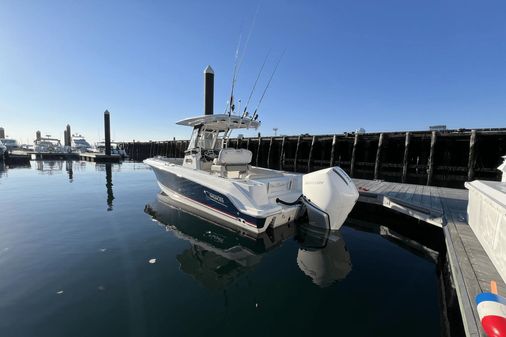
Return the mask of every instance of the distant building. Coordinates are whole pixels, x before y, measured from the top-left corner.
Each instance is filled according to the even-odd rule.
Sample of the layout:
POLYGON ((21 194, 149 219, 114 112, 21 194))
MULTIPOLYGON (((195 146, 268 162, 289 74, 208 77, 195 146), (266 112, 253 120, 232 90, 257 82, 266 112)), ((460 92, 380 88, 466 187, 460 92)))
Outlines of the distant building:
POLYGON ((0 127, 0 139, 4 139, 5 137, 5 131, 3 127, 0 127))
POLYGON ((432 126, 429 126, 429 130, 432 131, 443 131, 447 129, 447 126, 445 125, 436 125, 432 126))

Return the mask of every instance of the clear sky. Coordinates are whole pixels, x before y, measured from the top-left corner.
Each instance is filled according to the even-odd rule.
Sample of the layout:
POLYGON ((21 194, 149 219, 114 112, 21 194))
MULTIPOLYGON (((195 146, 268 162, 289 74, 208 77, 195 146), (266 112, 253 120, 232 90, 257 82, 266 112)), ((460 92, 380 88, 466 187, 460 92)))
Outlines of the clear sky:
POLYGON ((369 131, 423 130, 434 124, 445 124, 452 128, 506 127, 506 1, 387 0, 311 1, 265 0, 260 3, 255 1, 127 1, 38 1, 0 0, 0 123, 10 136, 24 143, 32 141, 36 130, 62 138, 65 124, 95 142, 103 133, 103 110, 111 111, 112 133, 114 140, 160 140, 189 137, 189 129, 173 124, 177 120, 203 113, 203 70, 209 64, 215 69, 215 112, 223 111, 229 94, 236 46, 242 32, 244 45, 259 3, 258 15, 239 71, 236 98, 246 101, 261 64, 270 49, 270 57, 253 100, 256 104, 278 56, 287 49, 260 109, 261 133, 270 136, 276 126, 281 134, 323 134, 350 131, 362 127, 369 131))

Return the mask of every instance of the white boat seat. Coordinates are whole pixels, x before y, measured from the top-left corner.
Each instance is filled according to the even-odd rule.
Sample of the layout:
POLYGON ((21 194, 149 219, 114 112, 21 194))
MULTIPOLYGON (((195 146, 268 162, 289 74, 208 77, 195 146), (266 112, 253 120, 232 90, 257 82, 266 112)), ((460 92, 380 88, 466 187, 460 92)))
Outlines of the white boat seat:
POLYGON ((218 157, 214 159, 213 164, 218 165, 247 165, 251 162, 252 156, 252 152, 246 149, 241 149, 225 148, 219 151, 218 157))
POLYGON ((241 174, 246 173, 249 168, 249 164, 252 158, 252 152, 245 149, 241 149, 225 148, 220 151, 218 157, 213 160, 213 164, 211 167, 211 171, 219 174, 220 176, 230 178, 239 178, 241 174))

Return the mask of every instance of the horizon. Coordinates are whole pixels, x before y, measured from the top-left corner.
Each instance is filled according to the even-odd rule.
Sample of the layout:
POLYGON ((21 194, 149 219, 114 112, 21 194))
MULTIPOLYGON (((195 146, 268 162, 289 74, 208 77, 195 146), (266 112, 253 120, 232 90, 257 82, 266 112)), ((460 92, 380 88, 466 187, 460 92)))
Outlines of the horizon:
POLYGON ((445 125, 450 129, 505 128, 506 44, 503 20, 506 8, 504 3, 466 4, 455 1, 441 3, 432 1, 416 4, 399 1, 375 2, 326 1, 315 3, 281 1, 250 3, 192 1, 187 3, 90 2, 72 3, 57 1, 42 4, 5 1, 0 4, 0 42, 4 49, 0 56, 0 125, 9 137, 31 145, 37 130, 62 140, 64 127, 69 123, 73 133, 80 133, 91 143, 103 139, 103 111, 110 110, 112 139, 116 141, 157 141, 189 138, 190 130, 175 125, 176 121, 203 113, 203 71, 209 64, 215 71, 214 113, 222 113, 230 92, 235 55, 240 35, 242 44, 235 100, 246 101, 265 57, 269 57, 250 106, 256 105, 279 57, 286 50, 259 111, 262 127, 243 133, 247 137, 260 133, 264 136, 274 135, 273 128, 278 128, 277 135, 322 134, 339 134, 363 128, 368 132, 415 131, 428 130, 430 125, 445 125))

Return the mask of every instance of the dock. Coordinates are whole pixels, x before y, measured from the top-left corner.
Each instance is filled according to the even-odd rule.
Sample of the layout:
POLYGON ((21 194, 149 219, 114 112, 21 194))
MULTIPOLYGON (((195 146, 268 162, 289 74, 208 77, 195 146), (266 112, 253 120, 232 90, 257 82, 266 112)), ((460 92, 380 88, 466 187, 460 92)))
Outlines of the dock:
POLYGON ((22 151, 15 150, 5 155, 4 160, 6 164, 21 165, 29 164, 30 158, 30 157, 26 152, 22 151))
POLYGON ((500 275, 469 225, 467 218, 468 190, 419 185, 395 183, 376 180, 352 179, 359 190, 359 202, 378 205, 442 228, 445 239, 448 260, 452 272, 452 276, 458 299, 466 336, 471 337, 486 337, 481 325, 475 302, 476 295, 482 292, 490 292, 490 281, 495 280, 500 294, 506 294, 506 285, 500 275))
POLYGON ((78 158, 78 154, 73 152, 35 152, 31 151, 33 152, 25 152, 30 156, 31 160, 77 160, 78 158))
POLYGON ((80 153, 78 156, 80 160, 95 162, 99 162, 102 163, 107 162, 111 163, 116 162, 120 162, 122 159, 121 155, 117 154, 115 154, 107 155, 103 153, 80 153))

